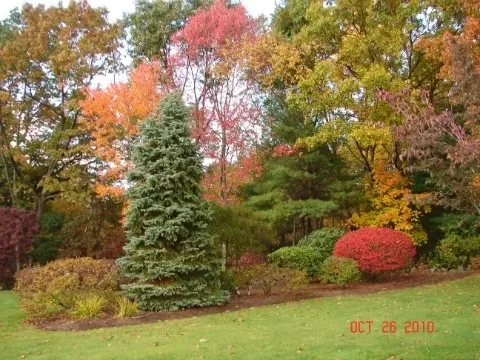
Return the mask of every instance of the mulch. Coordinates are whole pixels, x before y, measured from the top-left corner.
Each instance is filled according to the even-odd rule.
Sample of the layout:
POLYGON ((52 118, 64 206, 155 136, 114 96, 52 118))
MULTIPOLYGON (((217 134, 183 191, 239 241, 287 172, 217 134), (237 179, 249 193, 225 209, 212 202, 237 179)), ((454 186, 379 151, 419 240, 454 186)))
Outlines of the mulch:
POLYGON ((439 283, 463 278, 474 275, 478 275, 480 270, 460 273, 441 273, 421 272, 399 275, 374 283, 361 283, 353 285, 349 288, 343 289, 335 285, 311 284, 303 290, 298 292, 278 291, 266 296, 259 292, 249 295, 232 295, 230 302, 223 306, 216 306, 183 310, 174 312, 162 312, 142 313, 137 317, 122 319, 106 315, 102 318, 83 320, 74 320, 64 317, 50 317, 27 322, 33 326, 42 330, 55 331, 80 331, 104 328, 143 324, 161 321, 198 317, 206 315, 230 312, 244 309, 284 303, 317 298, 367 294, 376 293, 439 283))

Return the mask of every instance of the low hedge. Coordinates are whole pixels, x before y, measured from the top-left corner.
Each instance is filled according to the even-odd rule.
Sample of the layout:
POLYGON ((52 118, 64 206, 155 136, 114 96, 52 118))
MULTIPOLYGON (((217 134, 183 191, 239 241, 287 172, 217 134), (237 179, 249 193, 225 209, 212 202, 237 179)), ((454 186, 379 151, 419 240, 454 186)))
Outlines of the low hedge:
POLYGON ((19 298, 21 306, 28 316, 37 317, 66 312, 73 312, 81 300, 97 295, 102 297, 107 302, 116 300, 116 293, 119 289, 120 281, 120 273, 114 261, 110 260, 97 260, 90 258, 80 258, 74 259, 58 260, 42 266, 27 268, 19 272, 16 276, 15 290, 19 298))
POLYGON ((299 241, 298 246, 304 247, 307 246, 312 247, 323 257, 322 262, 323 261, 332 255, 336 243, 345 233, 345 229, 339 228, 331 227, 333 228, 324 228, 313 232, 303 238, 299 241))
POLYGON ((300 245, 295 247, 284 247, 268 255, 268 261, 280 267, 286 267, 301 270, 307 273, 308 276, 315 277, 319 275, 319 268, 323 260, 323 256, 312 247, 308 246, 301 247, 300 245))
POLYGON ((296 291, 301 289, 308 284, 308 279, 306 273, 300 270, 288 268, 281 268, 275 265, 269 264, 260 264, 236 269, 234 275, 236 285, 240 288, 246 287, 248 291, 248 295, 250 295, 252 289, 261 289, 265 295, 270 295, 273 289, 277 287, 285 288, 291 291, 296 291))
POLYGON ((435 249, 429 259, 429 265, 434 266, 439 268, 454 269, 460 266, 468 266, 473 258, 480 256, 480 237, 477 236, 465 237, 455 234, 448 236, 442 240, 440 242, 435 249))

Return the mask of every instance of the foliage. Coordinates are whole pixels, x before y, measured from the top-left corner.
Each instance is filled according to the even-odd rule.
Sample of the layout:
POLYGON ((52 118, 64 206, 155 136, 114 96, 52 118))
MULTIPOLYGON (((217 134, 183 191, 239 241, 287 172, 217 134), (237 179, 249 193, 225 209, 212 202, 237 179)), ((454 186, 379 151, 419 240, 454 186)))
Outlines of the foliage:
POLYGON ((323 256, 312 247, 301 247, 298 246, 294 247, 284 247, 268 255, 268 261, 280 267, 287 267, 304 271, 311 277, 316 277, 319 272, 319 268, 321 264, 325 259, 323 256))
POLYGON ((265 76, 283 83, 289 106, 299 108, 307 118, 315 118, 319 124, 316 134, 300 139, 299 144, 312 148, 328 144, 331 150, 340 155, 351 165, 351 172, 370 174, 378 160, 389 159, 392 166, 399 166, 397 148, 388 126, 399 121, 388 105, 375 96, 379 88, 393 90, 409 86, 413 88, 429 88, 433 97, 442 92, 442 86, 435 79, 435 64, 425 58, 417 45, 422 37, 411 34, 430 34, 452 25, 449 11, 431 11, 426 3, 398 2, 386 4, 375 3, 371 1, 353 3, 340 1, 327 4, 311 1, 287 0, 277 10, 273 21, 275 31, 284 36, 277 41, 283 45, 272 47, 271 51, 258 58, 263 59, 266 71, 259 74, 260 80, 265 76), (428 15, 435 19, 438 27, 429 27, 430 22, 423 21, 428 15), (295 49, 301 56, 285 51, 284 47, 295 49), (278 58, 283 59, 285 66, 280 66, 278 58))
POLYGON ((360 272, 355 261, 351 259, 339 257, 331 256, 326 259, 322 265, 321 270, 321 278, 323 282, 337 284, 343 287, 352 283, 360 281, 360 272))
POLYGON ((116 317, 121 318, 135 317, 138 313, 138 305, 130 300, 124 297, 121 297, 117 299, 116 306, 116 317))
POLYGON ((163 67, 167 68, 172 45, 171 40, 173 34, 181 29, 189 16, 199 7, 208 4, 210 0, 201 0, 197 1, 193 0, 178 0, 168 1, 160 0, 154 1, 140 0, 135 2, 135 11, 131 14, 127 15, 125 20, 130 33, 129 44, 131 47, 131 55, 135 62, 146 60, 160 60, 163 67))
POLYGON ((472 258, 480 255, 480 235, 478 229, 478 216, 468 216, 466 217, 451 217, 445 218, 441 228, 445 236, 439 243, 429 257, 429 265, 440 268, 453 269, 459 266, 466 266, 470 263, 472 258))
POLYGON ((260 176, 261 176, 263 169, 256 154, 252 154, 250 155, 245 155, 242 159, 225 165, 224 171, 228 180, 227 184, 223 185, 219 183, 218 178, 221 168, 219 164, 215 163, 209 166, 203 178, 201 183, 204 194, 204 198, 209 201, 221 205, 226 206, 223 202, 218 199, 223 187, 227 197, 226 204, 231 205, 237 205, 242 202, 241 195, 241 191, 244 186, 252 182, 260 176))
POLYGON ((59 249, 62 243, 60 237, 56 235, 39 235, 34 238, 33 243, 33 248, 30 254, 34 263, 37 264, 44 265, 51 261, 57 259, 59 254, 59 249))
POLYGON ((318 120, 305 117, 297 111, 285 106, 285 99, 280 95, 271 95, 265 105, 266 110, 271 122, 272 139, 268 143, 269 154, 265 156, 262 176, 243 189, 248 198, 246 205, 250 207, 271 224, 276 232, 280 245, 295 244, 298 239, 314 230, 331 223, 342 223, 348 217, 352 207, 362 198, 361 189, 348 173, 344 172, 344 165, 339 157, 326 146, 310 151, 303 149, 296 149, 293 145, 298 137, 313 134, 319 125, 318 120), (287 152, 278 150, 283 146, 287 148, 287 152), (279 151, 284 155, 279 156, 279 151))
POLYGON ((38 229, 38 223, 35 213, 12 208, 0 208, 0 287, 10 288, 13 284, 13 276, 28 260, 28 255, 32 247, 32 241, 36 234, 38 229))
POLYGON ((52 212, 47 209, 47 211, 43 213, 40 223, 39 235, 36 236, 33 241, 33 248, 30 254, 32 258, 33 263, 43 265, 58 258, 59 252, 62 242, 60 234, 64 221, 64 214, 62 213, 52 212))
POLYGON ((401 232, 395 230, 383 228, 363 228, 348 233, 338 241, 335 247, 333 255, 337 257, 343 257, 355 260, 360 270, 368 274, 374 274, 402 269, 406 268, 413 259, 416 254, 416 249, 410 238, 401 232))
POLYGON ((95 318, 100 316, 105 305, 106 301, 102 296, 96 295, 90 295, 76 301, 73 312, 74 316, 80 319, 86 319, 95 318))
MULTIPOLYGON (((218 193, 214 200, 221 205, 230 203, 232 196, 235 201, 235 193, 238 188, 238 180, 242 178, 249 180, 248 168, 244 175, 235 179, 228 171, 232 164, 239 163, 249 158, 259 141, 261 126, 260 120, 261 110, 257 100, 258 96, 257 87, 242 65, 243 59, 241 49, 244 43, 251 42, 256 36, 259 26, 258 22, 249 16, 241 2, 230 6, 223 0, 215 0, 211 6, 200 9, 188 19, 186 25, 173 36, 173 44, 176 51, 170 62, 174 67, 177 88, 181 90, 193 109, 194 123, 192 129, 192 136, 200 144, 205 156, 213 160, 212 169, 215 173, 218 193), (230 182, 237 184, 231 188, 230 182), (234 193, 230 195, 229 190, 233 189, 234 193)), ((242 172, 242 166, 234 170, 242 172)))
POLYGON ((401 95, 384 95, 395 107, 398 113, 405 118, 404 124, 397 128, 396 137, 404 143, 402 155, 411 165, 408 169, 412 171, 421 171, 429 174, 429 182, 434 185, 437 196, 435 200, 440 205, 446 206, 463 212, 480 214, 478 203, 480 194, 477 182, 477 174, 479 147, 473 123, 470 128, 466 122, 463 126, 451 111, 446 111, 438 113, 430 101, 425 98, 421 101, 412 100, 409 95, 405 93, 401 95))
POLYGON ((275 235, 270 227, 250 209, 240 206, 227 206, 221 207, 215 204, 214 209, 213 219, 209 225, 208 232, 215 237, 219 246, 225 245, 226 253, 226 260, 228 264, 238 260, 244 254, 248 252, 260 253, 265 252, 267 246, 273 242, 275 235))
POLYGON ((125 179, 126 173, 131 165, 131 150, 132 144, 139 132, 139 125, 155 108, 160 98, 167 90, 165 86, 166 82, 164 78, 166 75, 161 72, 158 61, 140 63, 136 68, 131 70, 128 76, 128 83, 115 83, 104 89, 87 90, 81 105, 84 115, 82 125, 94 136, 91 144, 97 156, 102 159, 104 172, 97 180, 96 191, 101 195, 120 195, 123 191, 118 182, 125 179))
POLYGON ((85 1, 72 1, 65 7, 61 4, 49 7, 26 4, 22 9, 20 15, 11 20, 11 36, 2 43, 0 54, 0 128, 0 157, 5 168, 8 186, 13 206, 18 206, 23 202, 37 207, 40 218, 46 202, 61 195, 78 199, 90 186, 90 180, 95 171, 94 163, 89 144, 90 137, 79 125, 82 114, 79 104, 83 97, 83 89, 93 84, 96 77, 108 74, 115 69, 115 60, 118 53, 120 29, 117 25, 108 22, 106 9, 94 9, 85 1))
POLYGON ((116 259, 124 254, 122 247, 124 246, 126 241, 125 234, 122 228, 124 203, 122 198, 105 196, 101 197, 92 196, 80 203, 73 202, 61 199, 54 200, 51 204, 52 209, 58 212, 62 212, 64 215, 63 225, 59 234, 61 241, 61 245, 59 252, 61 257, 86 257, 116 259))
POLYGON ((235 271, 231 269, 224 269, 226 270, 221 273, 220 279, 220 283, 221 289, 231 292, 237 290, 236 280, 235 275, 235 271))
POLYGON ((426 236, 422 236, 422 229, 419 221, 422 213, 431 211, 428 205, 428 195, 424 194, 413 194, 406 179, 397 170, 389 171, 385 171, 385 165, 380 166, 376 166, 372 173, 373 181, 373 186, 368 185, 367 192, 370 198, 370 202, 364 206, 359 212, 354 213, 350 221, 353 226, 358 227, 389 227, 409 234, 416 245, 420 245, 427 240, 426 236))
POLYGON ((139 125, 154 108, 156 102, 166 93, 172 90, 180 91, 191 108, 193 116, 190 122, 191 134, 195 143, 200 145, 204 156, 212 160, 210 171, 202 183, 206 198, 223 205, 238 202, 237 194, 240 186, 256 177, 259 170, 258 163, 252 153, 259 140, 261 110, 256 100, 257 88, 241 66, 241 54, 238 50, 242 43, 255 36, 258 26, 257 22, 247 15, 245 8, 240 3, 231 6, 222 0, 213 1, 159 1, 153 2, 141 1, 136 4, 136 10, 128 19, 135 60, 143 60, 130 73, 130 82, 111 85, 107 90, 90 90, 82 108, 88 116, 86 126, 94 135, 95 152, 101 157, 107 172, 100 177, 97 192, 117 194, 123 190, 119 186, 131 164, 130 148, 139 131, 139 125), (191 10, 199 8, 193 15, 191 10))
POLYGON ((125 247, 126 255, 118 261, 124 275, 130 279, 130 283, 123 286, 124 293, 127 297, 135 300, 141 310, 148 311, 173 310, 198 306, 207 306, 225 303, 228 299, 228 294, 219 287, 221 268, 221 261, 213 244, 213 240, 206 230, 211 217, 211 213, 206 203, 202 200, 199 183, 202 175, 201 157, 196 146, 192 143, 187 125, 187 110, 179 94, 174 93, 166 96, 157 109, 142 125, 142 131, 133 151, 133 157, 135 168, 129 175, 131 186, 127 197, 129 202, 126 226, 128 242, 125 247))
POLYGON ((480 84, 480 51, 476 38, 480 32, 480 18, 476 9, 478 4, 471 1, 460 1, 458 7, 462 15, 455 30, 440 32, 436 36, 422 39, 421 46, 426 52, 426 57, 434 60, 441 64, 441 70, 438 78, 453 85, 448 94, 449 106, 439 108, 431 100, 426 92, 420 99, 405 91, 395 95, 382 94, 394 107, 398 114, 404 118, 403 124, 397 128, 396 135, 397 139, 403 142, 402 156, 408 161, 410 171, 421 171, 429 174, 429 181, 436 191, 436 203, 466 213, 480 213, 480 199, 478 165, 480 150, 478 143, 480 131, 478 121, 480 98, 476 89, 480 84))
POLYGON ((295 291, 307 285, 308 281, 307 276, 304 272, 296 269, 285 268, 281 268, 275 265, 267 264, 262 264, 239 269, 236 273, 236 282, 239 287, 247 286, 249 295, 252 289, 258 288, 262 290, 265 295, 270 295, 275 287, 280 286, 295 291))
POLYGON ((22 307, 29 317, 36 317, 72 311, 76 305, 77 301, 82 300, 84 296, 92 296, 96 295, 103 296, 119 290, 120 276, 118 269, 112 260, 96 260, 89 258, 58 260, 41 267, 34 267, 24 269, 16 275, 15 290, 19 298, 22 307))
POLYGON ((341 228, 322 228, 324 229, 317 230, 311 233, 299 241, 298 246, 302 247, 305 246, 313 247, 316 251, 320 253, 324 259, 330 256, 333 252, 334 247, 336 243, 345 233, 345 229, 341 228))

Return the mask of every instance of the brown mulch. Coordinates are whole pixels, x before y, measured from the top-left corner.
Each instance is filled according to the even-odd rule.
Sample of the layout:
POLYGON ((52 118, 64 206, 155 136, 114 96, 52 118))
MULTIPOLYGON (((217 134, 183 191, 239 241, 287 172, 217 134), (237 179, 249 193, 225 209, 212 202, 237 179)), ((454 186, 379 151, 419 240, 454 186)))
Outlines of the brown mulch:
POLYGON ((479 270, 461 273, 435 273, 427 272, 398 275, 376 283, 358 283, 344 290, 334 285, 312 284, 302 291, 294 293, 285 291, 278 291, 269 296, 265 296, 261 293, 255 293, 249 296, 245 295, 232 295, 230 302, 223 306, 215 306, 203 308, 198 308, 172 312, 143 313, 136 317, 123 319, 108 317, 85 320, 75 320, 59 317, 54 317, 28 322, 33 326, 40 329, 52 331, 79 331, 111 327, 142 324, 168 320, 188 318, 233 311, 250 308, 316 298, 377 293, 380 292, 421 286, 459 279, 474 275, 479 275, 479 270))

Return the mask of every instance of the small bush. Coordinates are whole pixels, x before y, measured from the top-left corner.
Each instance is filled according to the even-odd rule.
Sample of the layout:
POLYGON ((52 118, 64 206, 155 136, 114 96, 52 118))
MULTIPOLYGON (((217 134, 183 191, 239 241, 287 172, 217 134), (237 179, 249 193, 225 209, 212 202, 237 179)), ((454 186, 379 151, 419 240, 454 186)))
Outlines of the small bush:
POLYGON ((270 295, 273 289, 278 286, 284 287, 292 291, 298 290, 305 286, 308 282, 306 274, 302 271, 288 268, 280 268, 277 266, 263 264, 237 270, 236 275, 236 282, 239 287, 247 287, 249 295, 251 290, 257 288, 262 289, 265 295, 270 295))
POLYGON ((125 318, 132 317, 138 314, 138 305, 134 302, 133 302, 126 298, 122 297, 117 299, 116 308, 116 317, 121 318, 125 318))
POLYGON ((416 249, 411 239, 403 233, 395 230, 383 228, 364 228, 348 233, 337 242, 334 251, 334 256, 354 259, 361 271, 371 275, 380 274, 385 272, 403 269, 407 267, 413 259, 416 253, 416 249))
POLYGON ((318 276, 320 266, 323 260, 322 255, 310 246, 301 247, 297 246, 295 247, 284 247, 268 255, 268 260, 272 263, 280 267, 286 267, 304 271, 308 276, 313 277, 318 276))
POLYGON ((360 272, 355 261, 351 259, 331 256, 325 260, 321 268, 321 278, 323 282, 337 284, 343 287, 352 283, 358 282, 360 279, 360 272))
POLYGON ((102 296, 96 295, 92 295, 76 301, 75 306, 73 311, 73 315, 78 318, 83 319, 95 318, 100 316, 105 305, 107 301, 102 296))
POLYGON ((337 241, 345 234, 345 230, 341 228, 326 228, 319 230, 315 231, 305 237, 299 241, 298 246, 309 246, 314 248, 322 257, 323 261, 327 258, 332 255, 334 247, 337 241))
POLYGON ((91 296, 97 294, 106 298, 112 293, 119 289, 120 277, 118 269, 113 260, 96 260, 89 258, 80 258, 55 261, 41 267, 27 268, 19 272, 16 276, 15 290, 19 297, 20 303, 25 312, 32 317, 41 316, 74 310, 78 301, 82 300, 86 295, 91 296))
POLYGON ((428 260, 430 266, 435 266, 440 268, 453 269, 463 265, 464 266, 468 265, 473 257, 480 255, 480 237, 476 236, 466 237, 455 234, 449 234, 439 243, 428 260))

